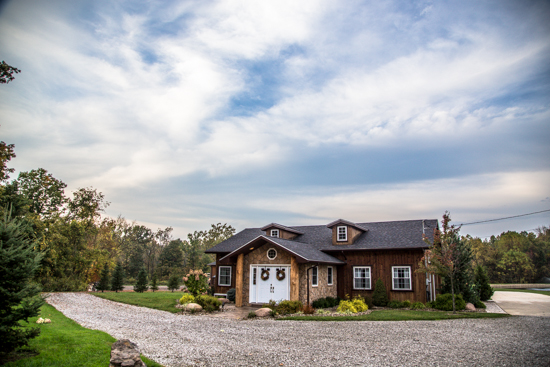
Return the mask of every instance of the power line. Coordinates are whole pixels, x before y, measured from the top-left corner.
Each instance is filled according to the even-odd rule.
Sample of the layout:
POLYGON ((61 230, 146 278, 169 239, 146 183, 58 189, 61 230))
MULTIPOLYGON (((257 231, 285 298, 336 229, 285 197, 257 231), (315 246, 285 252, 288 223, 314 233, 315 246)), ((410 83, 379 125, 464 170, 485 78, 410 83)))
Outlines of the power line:
POLYGON ((488 220, 479 221, 475 222, 459 224, 461 226, 476 224, 490 222, 497 221, 514 218, 526 216, 530 215, 537 214, 545 212, 550 212, 550 209, 546 209, 548 210, 544 210, 530 213, 512 216, 494 219, 488 220))

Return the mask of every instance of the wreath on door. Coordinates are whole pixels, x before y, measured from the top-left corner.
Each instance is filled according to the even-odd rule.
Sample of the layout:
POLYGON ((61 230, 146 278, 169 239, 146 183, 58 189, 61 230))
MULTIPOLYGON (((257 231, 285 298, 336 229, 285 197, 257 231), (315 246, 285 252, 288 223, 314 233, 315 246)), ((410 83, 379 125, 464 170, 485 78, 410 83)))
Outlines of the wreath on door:
POLYGON ((281 281, 285 279, 286 275, 285 274, 285 269, 283 268, 279 269, 277 269, 277 273, 276 276, 277 280, 281 281))
POLYGON ((261 279, 264 281, 268 280, 269 278, 269 268, 266 268, 262 269, 261 275, 261 279))

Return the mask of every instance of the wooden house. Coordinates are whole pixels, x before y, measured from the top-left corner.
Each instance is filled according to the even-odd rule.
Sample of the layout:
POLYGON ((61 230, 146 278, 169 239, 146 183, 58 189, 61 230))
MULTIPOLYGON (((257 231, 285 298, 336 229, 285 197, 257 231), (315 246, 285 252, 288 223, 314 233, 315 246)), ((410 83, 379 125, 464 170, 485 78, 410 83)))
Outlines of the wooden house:
POLYGON ((423 240, 423 234, 431 240, 439 222, 435 219, 385 222, 355 223, 340 219, 325 225, 305 226, 288 226, 272 223, 260 228, 249 228, 205 251, 216 255, 216 260, 211 265, 211 281, 216 293, 225 294, 232 288, 236 289, 236 306, 242 306, 267 303, 271 300, 299 300, 304 304, 322 297, 372 296, 376 279, 382 279, 390 300, 425 302, 433 300, 435 296, 436 278, 416 270, 428 246, 423 240))

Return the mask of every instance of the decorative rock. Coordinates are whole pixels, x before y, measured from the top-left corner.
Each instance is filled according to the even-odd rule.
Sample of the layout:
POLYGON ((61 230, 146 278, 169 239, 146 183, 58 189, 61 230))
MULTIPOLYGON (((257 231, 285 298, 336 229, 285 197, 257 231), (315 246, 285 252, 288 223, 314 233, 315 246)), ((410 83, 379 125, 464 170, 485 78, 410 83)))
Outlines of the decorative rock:
POLYGON ((273 311, 269 308, 261 308, 255 311, 256 316, 261 317, 266 317, 271 315, 271 311, 273 311))
POLYGON ((222 305, 224 305, 228 303, 230 303, 230 301, 228 299, 224 298, 219 298, 218 300, 222 302, 222 305))
POLYGON ((185 305, 183 305, 183 309, 187 311, 193 311, 191 310, 198 311, 202 311, 202 307, 199 304, 195 303, 189 303, 185 305))
POLYGON ((466 306, 465 305, 467 311, 476 311, 476 310, 475 306, 471 303, 467 303, 466 306))
POLYGON ((122 339, 115 342, 112 346, 110 363, 109 367, 146 367, 140 357, 140 353, 138 349, 136 344, 127 339, 122 339))

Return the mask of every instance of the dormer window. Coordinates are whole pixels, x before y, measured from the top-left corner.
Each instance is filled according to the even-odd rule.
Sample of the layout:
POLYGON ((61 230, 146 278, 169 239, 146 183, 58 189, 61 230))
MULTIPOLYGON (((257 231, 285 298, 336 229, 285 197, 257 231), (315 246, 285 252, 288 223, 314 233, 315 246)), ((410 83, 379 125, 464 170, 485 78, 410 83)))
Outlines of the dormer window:
POLYGON ((279 235, 279 230, 277 229, 273 229, 269 232, 271 233, 270 236, 273 237, 277 237, 278 239, 279 235))
POLYGON ((338 226, 337 229, 337 240, 341 242, 343 242, 347 241, 347 226, 338 226))

